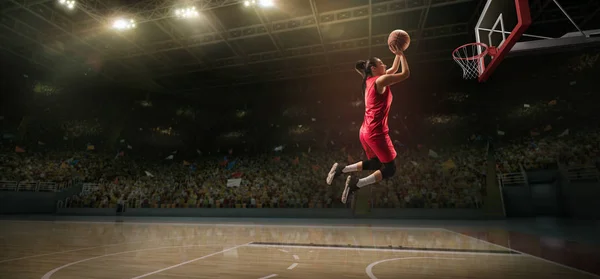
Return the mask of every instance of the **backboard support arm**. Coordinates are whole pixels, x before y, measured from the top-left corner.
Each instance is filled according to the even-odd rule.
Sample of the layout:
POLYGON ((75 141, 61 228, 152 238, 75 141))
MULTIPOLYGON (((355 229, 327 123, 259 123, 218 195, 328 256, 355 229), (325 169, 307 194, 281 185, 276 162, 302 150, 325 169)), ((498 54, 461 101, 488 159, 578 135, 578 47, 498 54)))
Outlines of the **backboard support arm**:
POLYGON ((559 8, 563 13, 569 20, 577 29, 582 35, 589 38, 589 35, 584 32, 573 20, 564 9, 558 2, 558 0, 553 0, 554 2, 559 8))

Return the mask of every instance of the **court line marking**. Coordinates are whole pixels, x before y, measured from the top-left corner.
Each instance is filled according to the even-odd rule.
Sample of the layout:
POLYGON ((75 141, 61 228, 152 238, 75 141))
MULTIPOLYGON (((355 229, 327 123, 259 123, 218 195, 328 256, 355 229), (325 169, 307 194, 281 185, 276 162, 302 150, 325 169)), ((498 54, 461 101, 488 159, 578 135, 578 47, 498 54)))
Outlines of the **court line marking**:
POLYGON ((331 250, 335 250, 370 251, 381 251, 399 253, 403 252, 412 253, 420 253, 437 254, 468 255, 505 256, 513 256, 518 257, 524 255, 518 254, 511 254, 489 253, 484 253, 486 252, 478 253, 468 252, 442 251, 420 250, 411 250, 407 249, 403 250, 396 249, 376 248, 363 248, 341 247, 335 247, 313 246, 289 245, 256 244, 250 243, 249 242, 248 246, 268 247, 275 248, 281 247, 290 248, 313 249, 331 250))
POLYGON ((260 279, 266 279, 278 276, 278 274, 272 274, 267 276, 259 278, 260 279))
MULTIPOLYGON (((359 245, 354 235, 352 235, 352 236, 354 243, 355 246, 359 246, 359 245)), ((362 255, 359 251, 359 255, 361 258, 361 260, 363 260, 362 255)))
POLYGON ((600 278, 600 275, 595 274, 587 271, 582 270, 572 267, 559 263, 546 259, 536 256, 520 251, 515 250, 511 248, 492 243, 488 241, 480 239, 464 234, 454 231, 447 229, 442 229, 451 232, 455 234, 459 235, 479 241, 486 243, 493 246, 499 247, 520 253, 525 256, 527 256, 550 263, 578 272, 586 274, 595 277, 600 278))
POLYGON ((297 255, 293 255, 293 256, 295 260, 299 260, 299 256, 297 255))
POLYGON ((190 263, 203 259, 219 254, 232 250, 245 246, 252 242, 247 242, 249 243, 239 245, 220 251, 207 255, 187 261, 174 265, 148 273, 136 277, 130 278, 133 279, 137 279, 162 272, 168 270, 190 263))
POLYGON ((297 265, 298 267, 298 263, 294 263, 287 268, 289 270, 294 269, 297 265))
POLYGON ((108 247, 123 245, 139 243, 148 243, 156 241, 165 240, 167 240, 180 239, 185 237, 173 237, 171 238, 167 238, 155 240, 143 241, 126 242, 120 243, 111 244, 99 246, 95 246, 83 248, 69 250, 47 253, 21 257, 2 260, 0 260, 0 263, 26 259, 46 256, 66 253, 87 250, 92 250, 92 249, 108 247))
POLYGON ((220 244, 204 244, 200 245, 196 245, 176 246, 170 246, 150 248, 133 250, 126 251, 108 254, 102 255, 81 260, 69 263, 54 269, 48 272, 42 276, 42 279, 50 279, 53 274, 62 269, 73 265, 92 260, 105 257, 123 254, 130 253, 146 251, 165 249, 176 248, 202 247, 211 246, 223 246, 220 244))
POLYGON ((372 268, 378 264, 385 262, 397 260, 401 260, 420 259, 437 259, 458 260, 466 260, 463 258, 451 258, 431 257, 405 257, 403 258, 396 258, 386 259, 378 261, 372 263, 367 266, 366 270, 365 270, 370 279, 379 279, 372 273, 372 268))
POLYGON ((464 253, 468 252, 477 253, 486 253, 509 254, 518 254, 518 252, 514 252, 506 249, 495 250, 491 249, 486 250, 478 249, 467 249, 447 248, 443 248, 413 247, 408 247, 400 246, 394 247, 390 245, 386 246, 362 245, 339 244, 303 243, 296 243, 274 242, 267 242, 255 241, 250 244, 262 245, 260 244, 269 245, 301 246, 329 247, 363 248, 381 249, 396 250, 407 250, 430 251, 438 251, 451 252, 464 253))
MULTIPOLYGON (((198 223, 164 222, 160 221, 154 222, 144 222, 129 221, 118 224, 123 225, 158 225, 162 226, 166 225, 187 226, 200 226, 245 227, 278 227, 301 228, 324 228, 357 229, 369 229, 396 230, 400 229, 407 230, 443 230, 443 228, 433 227, 402 227, 401 225, 395 226, 372 226, 367 224, 345 225, 336 226, 328 225, 310 225, 312 224, 300 225, 274 224, 258 224, 254 223, 242 224, 216 223, 198 223)), ((0 222, 19 222, 23 223, 38 222, 65 223, 86 224, 115 224, 115 222, 107 221, 78 221, 74 220, 70 221, 63 221, 59 220, 55 221, 43 220, 6 220, 0 219, 0 222)))
POLYGON ((108 245, 106 246, 97 246, 84 248, 68 250, 56 252, 47 253, 21 257, 17 258, 13 258, 2 260, 0 260, 0 263, 8 262, 13 261, 26 259, 40 257, 52 255, 60 254, 79 251, 95 249, 96 248, 107 247, 108 245))

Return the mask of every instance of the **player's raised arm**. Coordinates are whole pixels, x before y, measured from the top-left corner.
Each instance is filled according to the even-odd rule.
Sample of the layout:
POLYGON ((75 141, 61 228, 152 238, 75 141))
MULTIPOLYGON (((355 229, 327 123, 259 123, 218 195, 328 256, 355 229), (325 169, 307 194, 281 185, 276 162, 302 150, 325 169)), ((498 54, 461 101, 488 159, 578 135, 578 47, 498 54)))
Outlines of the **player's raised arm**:
POLYGON ((383 75, 376 79, 376 83, 379 88, 381 88, 395 84, 403 81, 410 76, 410 70, 407 62, 404 53, 400 51, 396 53, 397 57, 400 61, 401 67, 401 73, 389 74, 383 75))
MULTIPOLYGON (((387 70, 386 69, 386 74, 394 74, 397 72, 400 65, 400 57, 397 55, 396 54, 392 67, 387 70)), ((397 53, 397 48, 393 45, 389 47, 392 49, 393 49, 393 53, 397 53)))

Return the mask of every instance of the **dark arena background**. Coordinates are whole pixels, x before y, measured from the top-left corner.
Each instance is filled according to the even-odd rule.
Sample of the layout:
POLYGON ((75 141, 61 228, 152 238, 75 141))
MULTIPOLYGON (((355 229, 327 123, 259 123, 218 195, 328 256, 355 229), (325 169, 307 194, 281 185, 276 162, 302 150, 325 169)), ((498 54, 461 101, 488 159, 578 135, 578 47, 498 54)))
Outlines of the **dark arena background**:
POLYGON ((116 278, 475 278, 600 278, 600 0, 300 0, 0 0, 1 83, 0 112, 0 279, 116 278), (347 203, 340 202, 349 175, 365 178, 373 172, 344 173, 330 185, 325 181, 333 164, 348 165, 367 159, 358 135, 366 111, 361 78, 355 71, 355 62, 376 56, 391 68, 395 57, 388 46, 388 35, 397 28, 407 31, 412 40, 405 54, 411 77, 390 87, 394 97, 388 119, 389 134, 397 154, 395 175, 352 193, 347 203))

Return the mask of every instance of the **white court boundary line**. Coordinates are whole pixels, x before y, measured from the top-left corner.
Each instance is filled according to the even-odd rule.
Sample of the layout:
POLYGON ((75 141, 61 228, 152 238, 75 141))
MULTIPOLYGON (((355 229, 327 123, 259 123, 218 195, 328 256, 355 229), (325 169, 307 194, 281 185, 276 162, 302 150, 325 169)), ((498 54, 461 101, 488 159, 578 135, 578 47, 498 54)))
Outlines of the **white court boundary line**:
POLYGON ((142 241, 127 242, 111 244, 99 246, 95 246, 83 248, 69 250, 47 253, 21 257, 2 260, 0 260, 0 263, 26 259, 46 256, 74 252, 86 250, 90 250, 100 248, 101 248, 124 245, 139 243, 149 243, 157 241, 179 239, 186 238, 188 237, 173 237, 169 238, 159 239, 154 240, 142 241))
POLYGON ((381 263, 390 261, 399 260, 421 259, 436 259, 457 260, 466 260, 463 258, 450 258, 430 257, 407 257, 403 258, 398 258, 386 259, 374 262, 367 266, 366 270, 365 270, 370 279, 379 279, 373 274, 372 270, 374 266, 381 263))
MULTIPOLYGON (((425 230, 440 231, 445 229, 436 227, 413 227, 391 226, 373 226, 362 224, 333 226, 335 225, 313 225, 309 224, 303 225, 275 224, 257 224, 253 223, 243 224, 215 223, 199 223, 165 222, 161 221, 153 222, 145 222, 129 221, 127 222, 119 223, 119 225, 156 225, 163 226, 167 225, 184 226, 199 226, 204 227, 208 226, 213 227, 276 227, 299 228, 325 228, 356 229, 367 229, 390 230, 396 230, 400 229, 405 230, 425 230)), ((108 224, 115 225, 115 222, 105 221, 66 221, 57 220, 59 221, 39 220, 4 220, 0 219, 0 222, 4 221, 9 222, 19 222, 23 223, 36 222, 65 223, 86 224, 108 224)))
POLYGON ((513 249, 508 247, 506 247, 489 242, 485 240, 480 239, 467 235, 447 229, 442 229, 451 232, 455 234, 459 235, 479 241, 486 243, 493 246, 499 247, 510 250, 511 251, 519 253, 525 256, 527 256, 553 264, 565 268, 570 269, 570 270, 582 273, 595 277, 600 278, 600 276, 592 273, 562 264, 536 256, 519 251, 513 249))
POLYGON ((176 248, 186 248, 195 247, 218 246, 223 246, 220 244, 204 244, 200 245, 196 245, 176 246, 170 246, 150 248, 143 249, 131 250, 103 255, 89 258, 69 263, 54 269, 48 272, 42 276, 42 279, 50 279, 53 274, 62 269, 73 265, 92 260, 105 257, 123 254, 130 253, 146 251, 165 249, 176 248))
MULTIPOLYGON (((278 276, 278 274, 273 274, 259 278, 260 279, 266 279, 278 276)), ((299 265, 298 263, 293 263, 286 269, 291 270, 293 269, 299 265)), ((285 253, 289 253, 288 251, 281 249, 277 249, 280 251, 285 253)), ((293 255, 293 256, 295 260, 299 260, 299 257, 297 255, 293 255)), ((250 247, 249 245, 248 247, 250 247)))
POLYGON ((158 270, 135 277, 131 278, 132 279, 137 279, 162 272, 168 270, 190 263, 206 258, 219 254, 232 250, 245 246, 252 242, 248 242, 248 243, 236 246, 220 251, 207 255, 187 261, 174 265, 158 270))
POLYGON ((272 274, 267 276, 259 278, 260 279, 266 279, 278 276, 278 274, 272 274))
POLYGON ((268 247, 272 248, 283 247, 291 249, 293 248, 310 249, 333 250, 340 250, 363 251, 377 251, 384 252, 401 253, 403 252, 410 253, 441 254, 463 255, 467 255, 506 256, 524 256, 521 254, 507 254, 501 253, 471 252, 449 251, 416 250, 406 249, 370 248, 348 247, 327 247, 321 246, 287 245, 258 244, 249 243, 247 246, 250 247, 254 246, 261 247, 268 247))
MULTIPOLYGON (((21 257, 17 258, 13 258, 2 260, 0 260, 0 264, 1 263, 20 260, 32 258, 47 256, 52 255, 74 252, 86 250, 90 250, 98 248, 106 247, 111 246, 122 245, 120 244, 111 244, 113 245, 97 246, 90 247, 61 251, 42 254, 38 254, 34 255, 21 257)), ((125 244, 127 243, 123 243, 121 244, 125 244)))

